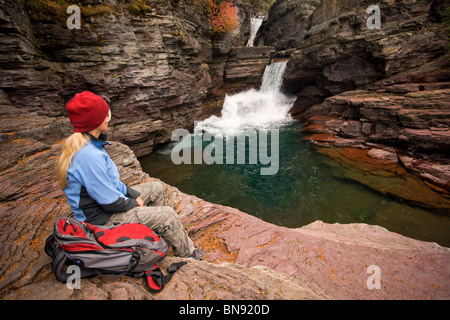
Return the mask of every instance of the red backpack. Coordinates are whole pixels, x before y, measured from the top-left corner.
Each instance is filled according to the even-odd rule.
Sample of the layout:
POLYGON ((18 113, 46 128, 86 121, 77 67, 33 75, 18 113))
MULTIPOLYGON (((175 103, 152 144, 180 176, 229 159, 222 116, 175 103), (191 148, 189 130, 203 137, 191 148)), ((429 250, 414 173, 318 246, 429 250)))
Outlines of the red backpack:
POLYGON ((170 280, 176 270, 188 262, 172 263, 168 269, 168 275, 164 275, 159 268, 159 263, 166 257, 168 250, 168 244, 148 227, 142 224, 134 223, 127 223, 112 227, 96 226, 69 218, 58 218, 54 225, 54 233, 46 239, 45 252, 54 259, 52 263, 52 270, 59 281, 66 282, 72 274, 63 269, 65 265, 77 265, 80 269, 80 279, 101 274, 124 274, 136 277, 144 277, 151 292, 160 292, 170 280))

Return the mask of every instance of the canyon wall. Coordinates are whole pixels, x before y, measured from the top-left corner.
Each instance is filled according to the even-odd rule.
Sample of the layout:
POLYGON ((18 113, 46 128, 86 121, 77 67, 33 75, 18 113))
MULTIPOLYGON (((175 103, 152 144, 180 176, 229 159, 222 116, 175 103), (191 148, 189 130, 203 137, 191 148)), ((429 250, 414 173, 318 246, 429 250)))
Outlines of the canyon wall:
MULTIPOLYGON (((265 66, 270 60, 271 49, 249 48, 237 49, 245 44, 249 35, 249 19, 257 13, 251 5, 237 1, 238 13, 238 28, 228 33, 212 37, 209 24, 210 14, 207 0, 193 1, 103 1, 89 0, 78 2, 81 9, 81 29, 69 29, 66 24, 69 15, 65 12, 70 2, 46 0, 28 1, 4 1, 0 6, 0 30, 2 46, 0 52, 2 73, 0 88, 13 105, 23 111, 51 117, 57 121, 67 116, 64 105, 78 92, 88 90, 100 95, 109 102, 112 112, 109 137, 130 146, 138 157, 151 153, 155 145, 170 141, 171 132, 180 128, 192 129, 195 121, 220 113, 225 94, 239 88, 259 85, 265 66)), ((70 134, 70 127, 64 134, 70 134)))
MULTIPOLYGON (((290 57, 284 77, 284 89, 298 97, 291 111, 293 116, 306 122, 302 132, 309 135, 309 140, 323 147, 320 151, 343 161, 352 166, 356 163, 361 168, 374 172, 373 168, 364 163, 374 163, 379 168, 388 168, 389 174, 409 181, 404 172, 412 173, 424 181, 423 186, 406 196, 404 190, 409 183, 386 190, 375 188, 379 191, 412 201, 448 214, 450 207, 450 166, 448 161, 450 146, 450 75, 449 42, 443 20, 450 1, 437 0, 407 1, 378 1, 380 29, 372 28, 375 11, 366 11, 373 1, 317 1, 281 0, 272 5, 267 22, 263 24, 258 43, 275 47, 278 54, 283 54, 290 57), (422 194, 430 194, 419 200, 415 194, 422 194)), ((369 175, 355 180, 366 185, 369 175)))
POLYGON ((66 116, 64 104, 77 93, 86 89, 99 94, 109 102, 112 111, 111 138, 130 145, 138 156, 150 153, 155 144, 168 141, 174 129, 193 127, 194 120, 200 118, 202 113, 202 102, 212 85, 209 67, 211 60, 211 47, 207 1, 184 1, 182 6, 178 1, 160 1, 147 5, 145 1, 138 1, 133 5, 126 1, 81 1, 81 28, 69 30, 65 23, 69 16, 65 11, 69 4, 44 0, 34 1, 6 1, 1 4, 0 28, 2 45, 0 54, 2 73, 0 86, 13 105, 25 112, 34 112, 40 115, 57 118, 66 116))
MULTIPOLYGON (((82 11, 81 29, 66 29, 65 1, 7 1, 0 2, 0 152, 0 238, 2 242, 0 268, 0 299, 449 299, 449 250, 436 244, 413 240, 378 227, 363 224, 333 225, 317 222, 299 229, 284 228, 269 224, 235 209, 206 202, 166 185, 166 202, 176 209, 194 242, 208 251, 207 261, 190 261, 175 276, 162 293, 150 294, 139 279, 96 277, 82 281, 82 290, 71 290, 54 278, 43 248, 56 217, 72 215, 63 195, 57 184, 54 167, 63 139, 72 132, 63 105, 77 92, 90 89, 109 100, 113 115, 109 153, 118 166, 123 182, 132 185, 153 179, 142 171, 136 157, 150 153, 155 145, 169 140, 174 128, 191 128, 194 121, 220 111, 224 94, 259 84, 258 76, 273 55, 290 56, 284 88, 299 97, 292 113, 309 122, 303 131, 312 134, 310 140, 325 147, 319 151, 348 160, 359 149, 365 154, 356 163, 371 160, 370 165, 393 165, 393 174, 405 167, 420 173, 444 199, 448 166, 446 154, 448 122, 448 63, 442 57, 444 42, 440 28, 441 1, 417 1, 400 8, 392 4, 390 20, 382 20, 385 31, 357 31, 365 16, 362 10, 347 10, 348 1, 276 1, 255 48, 241 48, 247 31, 239 30, 229 36, 211 41, 205 1, 79 1, 82 11), (366 286, 371 264, 381 267, 381 290, 371 290, 366 286), (377 55, 363 55, 372 44, 377 55), (413 50, 403 43, 416 44, 413 50)), ((241 17, 241 25, 251 14, 246 11, 241 17)), ((180 259, 170 256, 162 266, 180 259)))

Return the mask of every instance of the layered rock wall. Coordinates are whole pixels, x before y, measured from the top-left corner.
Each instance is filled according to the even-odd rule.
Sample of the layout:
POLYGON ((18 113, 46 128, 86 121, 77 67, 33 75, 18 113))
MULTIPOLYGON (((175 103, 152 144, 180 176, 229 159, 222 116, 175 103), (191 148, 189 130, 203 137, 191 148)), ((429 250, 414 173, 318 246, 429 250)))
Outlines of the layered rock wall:
POLYGON ((225 89, 227 93, 232 93, 236 91, 244 91, 253 88, 258 88, 260 87, 265 68, 271 61, 271 57, 275 51, 273 47, 235 47, 230 51, 224 72, 224 77, 225 89))
POLYGON ((1 59, 2 74, 0 85, 6 98, 16 107, 26 112, 53 117, 57 121, 67 116, 64 105, 77 92, 88 90, 100 95, 109 102, 113 116, 110 125, 110 137, 130 146, 139 157, 150 153, 156 145, 169 141, 172 132, 178 128, 192 129, 195 121, 220 113, 225 94, 236 90, 259 86, 265 65, 270 61, 271 48, 242 48, 248 39, 250 19, 256 12, 252 6, 239 2, 239 27, 227 34, 216 35, 211 42, 208 1, 138 1, 134 4, 127 1, 82 1, 78 4, 81 10, 81 29, 69 29, 66 24, 69 15, 65 12, 69 4, 64 1, 39 0, 35 1, 5 1, 0 5, 1 59))
MULTIPOLYGON (((263 26, 263 44, 274 46, 279 53, 291 56, 284 77, 284 89, 298 96, 291 113, 296 117, 307 122, 302 132, 310 135, 309 140, 322 146, 347 148, 340 151, 321 149, 322 152, 340 159, 362 164, 377 161, 381 168, 387 161, 389 165, 395 164, 425 180, 425 189, 415 189, 407 199, 414 200, 414 193, 436 193, 436 197, 431 197, 426 201, 417 201, 428 207, 438 207, 448 214, 450 206, 450 169, 448 160, 450 119, 449 106, 450 74, 448 54, 448 40, 442 20, 449 3, 441 0, 403 1, 383 1, 378 3, 380 10, 380 29, 368 27, 367 22, 374 13, 365 11, 373 3, 369 1, 310 1, 282 0, 276 2, 269 12, 269 19, 263 26), (351 147, 363 150, 364 155, 357 150, 351 152, 351 147), (381 153, 388 154, 388 159, 382 158, 381 153)), ((398 169, 396 175, 408 179, 398 169)), ((404 191, 395 194, 403 199, 404 191)), ((357 181, 365 184, 364 178, 357 181)))
MULTIPOLYGON (((392 3, 385 1, 380 6, 381 29, 368 29, 367 24, 370 15, 365 11, 372 2, 364 1, 355 3, 351 1, 317 1, 306 10, 296 9, 278 19, 288 18, 295 12, 301 12, 305 17, 299 20, 295 28, 290 28, 299 38, 290 45, 281 46, 282 39, 291 38, 289 33, 285 34, 270 24, 265 27, 266 45, 273 45, 279 50, 289 50, 293 53, 286 70, 284 85, 287 91, 299 94, 298 108, 306 109, 318 101, 315 97, 322 98, 346 91, 364 87, 371 83, 421 66, 443 55, 446 51, 445 47, 448 41, 441 24, 433 14, 432 8, 435 1, 403 1, 392 3), (268 42, 274 35, 278 35, 274 43, 268 42)), ((270 17, 278 17, 280 8, 273 6, 270 17)), ((296 1, 292 1, 289 7, 296 8, 296 1)))
POLYGON ((109 102, 113 115, 111 123, 113 138, 131 146, 138 156, 150 153, 154 145, 170 140, 170 134, 175 128, 192 128, 194 120, 202 116, 202 102, 213 85, 210 75, 211 49, 207 1, 184 1, 182 6, 170 1, 151 2, 139 1, 133 6, 127 1, 83 1, 79 3, 81 10, 81 28, 69 30, 66 25, 66 5, 48 0, 34 1, 3 1, 0 8, 2 53, 0 86, 13 104, 24 111, 55 117, 66 116, 64 105, 77 92, 88 90, 99 94, 109 102))

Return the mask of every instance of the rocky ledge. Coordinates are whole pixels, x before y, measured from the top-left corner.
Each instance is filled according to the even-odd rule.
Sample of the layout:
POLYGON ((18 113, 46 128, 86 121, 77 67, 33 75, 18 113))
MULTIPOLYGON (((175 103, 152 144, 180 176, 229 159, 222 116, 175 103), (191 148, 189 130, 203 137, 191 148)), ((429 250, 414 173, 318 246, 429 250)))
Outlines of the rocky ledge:
POLYGON ((449 129, 450 125, 449 101, 450 87, 449 77, 450 65, 445 19, 448 0, 382 1, 377 4, 381 12, 379 29, 368 27, 370 1, 361 1, 356 4, 346 1, 321 1, 282 0, 276 2, 269 12, 268 22, 263 26, 264 44, 274 46, 278 53, 291 54, 284 76, 284 90, 297 95, 297 99, 291 111, 294 116, 305 121, 306 125, 302 132, 310 135, 307 139, 320 146, 319 151, 342 162, 344 166, 361 169, 358 175, 345 169, 335 173, 340 176, 357 181, 383 193, 392 195, 448 215, 450 211, 449 129), (379 183, 383 178, 390 178, 394 183, 379 183))
MULTIPOLYGON (((450 249, 431 243, 410 239, 377 226, 362 224, 328 224, 317 221, 302 228, 292 229, 276 226, 232 208, 210 203, 191 195, 185 194, 166 184, 166 201, 175 208, 194 242, 208 251, 207 260, 201 262, 188 259, 189 263, 179 270, 161 293, 152 294, 147 291, 142 280, 124 276, 120 277, 102 276, 82 280, 80 290, 68 289, 65 284, 58 282, 51 272, 50 259, 43 250, 46 237, 51 233, 54 220, 59 216, 70 216, 70 210, 57 184, 53 168, 55 159, 60 151, 62 141, 49 141, 30 155, 24 156, 0 172, 0 182, 2 189, 0 208, 0 221, 1 229, 0 298, 4 300, 29 299, 262 299, 450 299, 450 282, 449 277, 450 249), (371 288, 375 271, 379 271, 380 289, 371 288), (376 266, 374 272, 369 266, 376 266)), ((118 166, 124 182, 132 185, 153 179, 141 171, 140 165, 130 148, 114 141, 108 151, 118 166)), ((162 264, 163 270, 170 263, 181 259, 169 256, 162 264)), ((26 141, 7 141, 8 146, 25 145, 26 141)))
POLYGON ((273 47, 235 47, 230 51, 224 73, 225 89, 227 93, 232 93, 238 91, 243 91, 260 86, 265 68, 271 62, 271 56, 275 51, 273 47))
POLYGON ((448 215, 450 211, 450 168, 448 157, 450 138, 449 126, 450 120, 450 83, 448 82, 449 60, 445 56, 420 67, 373 83, 365 89, 348 91, 328 98, 322 103, 312 106, 300 116, 308 122, 301 131, 309 136, 304 138, 320 146, 320 152, 339 160, 349 166, 360 169, 362 174, 344 173, 345 177, 367 185, 385 194, 390 194, 422 206, 427 207, 448 215), (379 183, 383 177, 392 177, 390 185, 379 183))

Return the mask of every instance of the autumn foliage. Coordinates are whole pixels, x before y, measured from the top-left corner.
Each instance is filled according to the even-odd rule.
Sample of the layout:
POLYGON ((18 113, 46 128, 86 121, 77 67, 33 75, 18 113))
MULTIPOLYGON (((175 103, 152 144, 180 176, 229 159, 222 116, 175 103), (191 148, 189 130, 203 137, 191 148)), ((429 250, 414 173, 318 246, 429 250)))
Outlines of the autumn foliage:
POLYGON ((215 34, 216 33, 228 32, 236 28, 238 23, 237 16, 237 9, 233 4, 232 0, 222 0, 224 1, 216 0, 208 0, 210 5, 211 11, 211 33, 215 34))

